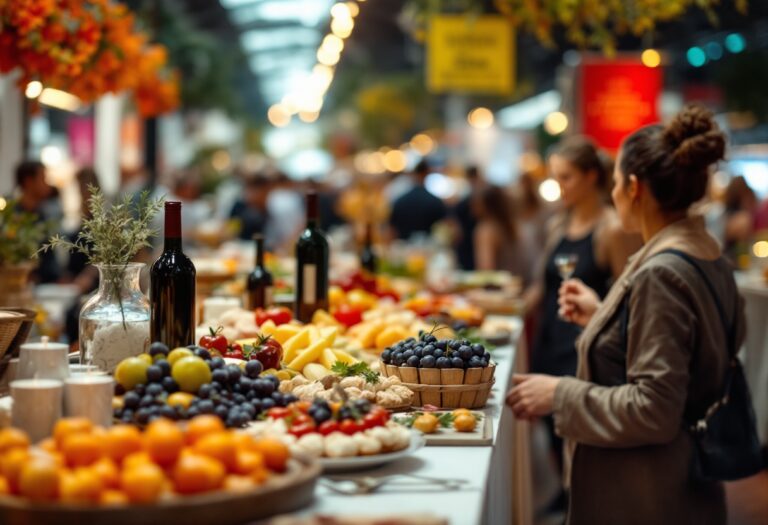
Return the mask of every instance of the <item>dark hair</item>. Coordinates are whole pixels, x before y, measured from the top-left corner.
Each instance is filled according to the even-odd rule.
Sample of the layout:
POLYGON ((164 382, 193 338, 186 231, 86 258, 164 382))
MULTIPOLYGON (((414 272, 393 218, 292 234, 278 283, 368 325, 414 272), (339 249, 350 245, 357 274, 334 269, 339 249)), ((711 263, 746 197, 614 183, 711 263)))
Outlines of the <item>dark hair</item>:
POLYGON ((502 188, 494 185, 489 185, 480 192, 478 203, 486 215, 488 217, 499 226, 506 235, 506 239, 510 242, 514 242, 518 239, 517 222, 511 200, 502 188))
POLYGON ((414 169, 414 174, 419 175, 417 176, 425 177, 429 175, 430 169, 430 165, 426 158, 422 158, 417 164, 414 169))
POLYGON ((599 190, 604 191, 608 189, 610 181, 610 171, 608 171, 608 167, 611 161, 607 155, 601 152, 591 139, 583 136, 573 136, 565 139, 558 144, 550 154, 560 156, 583 173, 595 172, 596 176, 596 186, 599 190))
POLYGON ((687 106, 666 126, 658 124, 644 127, 629 136, 622 145, 621 169, 627 182, 631 174, 646 183, 663 211, 684 211, 706 195, 709 179, 709 167, 724 157, 725 149, 725 137, 714 120, 712 112, 700 106, 687 106))
POLYGON ((98 177, 95 171, 92 167, 82 167, 76 172, 75 177, 81 189, 87 191, 89 186, 95 186, 96 188, 100 188, 100 185, 98 177))
POLYGON ((756 203, 756 198, 755 194, 743 176, 737 176, 732 179, 725 190, 724 201, 725 207, 727 212, 742 211, 744 198, 752 200, 756 203))
POLYGON ((468 181, 477 181, 480 177, 480 173, 479 168, 475 165, 471 165, 466 167, 465 171, 465 175, 468 181))
POLYGON ((39 161, 31 161, 21 161, 16 168, 15 174, 16 178, 16 183, 18 187, 23 188, 27 180, 36 177, 40 172, 45 170, 45 167, 43 163, 39 161))

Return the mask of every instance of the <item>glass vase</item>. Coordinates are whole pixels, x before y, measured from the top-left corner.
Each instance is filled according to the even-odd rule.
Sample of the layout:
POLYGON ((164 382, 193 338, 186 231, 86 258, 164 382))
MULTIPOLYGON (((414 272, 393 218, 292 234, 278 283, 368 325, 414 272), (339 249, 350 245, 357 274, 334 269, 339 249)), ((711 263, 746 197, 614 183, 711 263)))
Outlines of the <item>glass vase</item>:
POLYGON ((82 307, 79 323, 80 361, 85 365, 93 365, 104 371, 112 373, 119 362, 123 359, 143 353, 149 347, 150 323, 150 306, 147 298, 140 288, 140 275, 146 264, 140 263, 132 263, 125 265, 96 265, 99 271, 99 289, 82 307))

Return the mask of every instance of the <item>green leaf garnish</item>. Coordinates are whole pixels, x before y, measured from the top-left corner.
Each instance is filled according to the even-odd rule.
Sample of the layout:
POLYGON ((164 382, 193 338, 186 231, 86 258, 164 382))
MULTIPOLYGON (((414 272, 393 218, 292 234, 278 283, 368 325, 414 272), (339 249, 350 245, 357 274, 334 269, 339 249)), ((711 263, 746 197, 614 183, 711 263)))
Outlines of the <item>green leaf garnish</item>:
POLYGON ((378 372, 372 371, 366 363, 360 362, 350 365, 341 361, 337 361, 331 366, 331 371, 342 377, 348 377, 360 375, 369 383, 374 384, 378 383, 380 379, 380 375, 378 372))

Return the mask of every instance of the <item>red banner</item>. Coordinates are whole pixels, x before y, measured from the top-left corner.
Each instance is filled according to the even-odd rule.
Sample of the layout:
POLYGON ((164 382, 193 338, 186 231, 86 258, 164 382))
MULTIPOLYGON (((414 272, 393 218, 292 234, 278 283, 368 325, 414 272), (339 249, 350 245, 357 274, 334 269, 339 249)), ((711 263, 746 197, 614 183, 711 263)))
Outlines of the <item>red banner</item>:
POLYGON ((647 67, 638 59, 609 60, 587 59, 582 63, 581 74, 580 104, 581 132, 590 137, 599 145, 612 152, 617 151, 623 139, 630 133, 643 126, 658 122, 659 118, 657 108, 662 86, 662 73, 659 67, 647 67))

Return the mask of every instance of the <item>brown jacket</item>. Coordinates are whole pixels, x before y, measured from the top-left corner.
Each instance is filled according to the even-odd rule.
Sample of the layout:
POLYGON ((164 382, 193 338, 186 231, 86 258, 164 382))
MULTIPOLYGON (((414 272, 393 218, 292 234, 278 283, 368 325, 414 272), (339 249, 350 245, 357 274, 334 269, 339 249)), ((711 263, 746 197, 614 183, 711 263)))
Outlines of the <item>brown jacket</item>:
POLYGON ((556 429, 567 440, 566 473, 571 490, 570 524, 725 524, 725 503, 721 484, 697 482, 690 473, 692 444, 685 420, 700 415, 720 394, 727 363, 726 336, 711 295, 696 270, 678 256, 658 253, 673 247, 707 263, 703 264, 732 321, 738 324, 739 343, 743 340, 745 323, 742 304, 729 270, 715 261, 721 254, 716 242, 705 231, 703 218, 687 218, 662 229, 632 260, 578 341, 579 365, 576 378, 564 378, 556 389, 554 406, 556 429), (620 310, 628 293, 629 321, 625 348, 621 330, 620 310))

